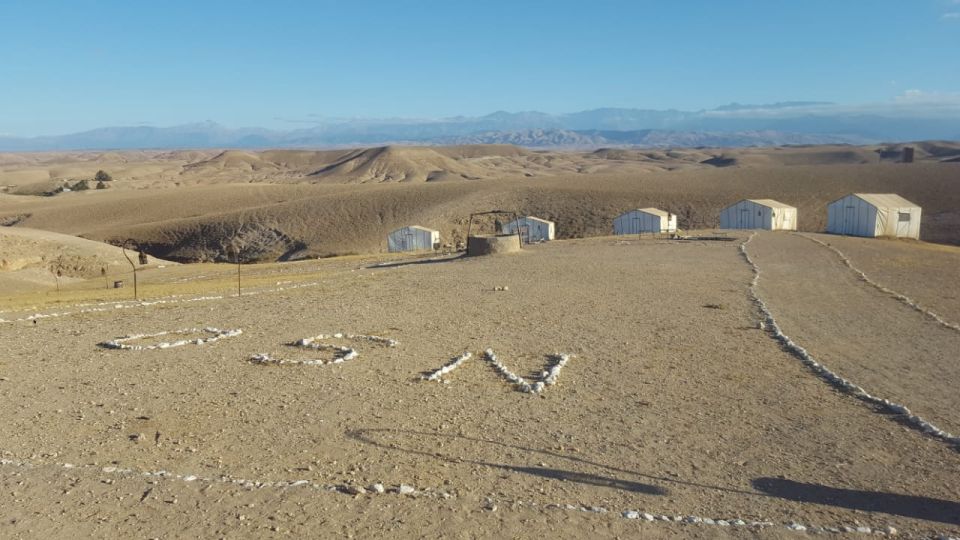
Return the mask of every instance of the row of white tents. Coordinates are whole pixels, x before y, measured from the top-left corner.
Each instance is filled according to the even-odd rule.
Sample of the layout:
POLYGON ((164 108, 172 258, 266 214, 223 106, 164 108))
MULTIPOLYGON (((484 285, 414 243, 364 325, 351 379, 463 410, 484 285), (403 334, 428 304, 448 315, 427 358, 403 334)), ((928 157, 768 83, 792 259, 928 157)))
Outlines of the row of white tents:
MULTIPOLYGON (((389 252, 435 250, 440 248, 440 235, 438 231, 415 225, 401 228, 390 233, 387 240, 389 252)), ((531 216, 525 216, 502 225, 501 234, 519 234, 524 244, 538 243, 555 239, 555 222, 531 216)))
MULTIPOLYGON (((921 216, 921 207, 896 194, 875 194, 853 193, 830 203, 827 207, 827 233, 866 237, 890 237, 919 239, 921 216)), ((797 230, 797 208, 769 199, 745 199, 723 209, 720 215, 720 225, 722 229, 797 230)))
MULTIPOLYGON (((827 233, 868 237, 884 237, 919 238, 921 208, 898 195, 892 194, 870 194, 854 193, 828 204, 827 233)), ((723 209, 720 214, 720 229, 797 230, 797 208, 769 199, 744 199, 723 209)), ((627 211, 613 220, 614 235, 635 235, 647 233, 673 233, 677 231, 677 215, 655 208, 644 208, 627 211)), ((395 230, 388 235, 388 248, 389 252, 435 250, 440 248, 440 235, 438 231, 415 225, 395 230)), ((502 233, 520 235, 524 243, 529 244, 555 239, 555 223, 532 216, 525 216, 503 225, 502 233)))
MULTIPOLYGON (((867 237, 893 237, 918 239, 920 231, 921 207, 895 194, 873 194, 853 193, 828 204, 827 233, 867 237)), ((723 209, 720 214, 720 229, 730 229, 797 230, 797 208, 771 199, 744 199, 723 209)), ((670 233, 676 231, 676 216, 655 208, 630 210, 614 219, 614 234, 625 235, 648 233, 670 233)))

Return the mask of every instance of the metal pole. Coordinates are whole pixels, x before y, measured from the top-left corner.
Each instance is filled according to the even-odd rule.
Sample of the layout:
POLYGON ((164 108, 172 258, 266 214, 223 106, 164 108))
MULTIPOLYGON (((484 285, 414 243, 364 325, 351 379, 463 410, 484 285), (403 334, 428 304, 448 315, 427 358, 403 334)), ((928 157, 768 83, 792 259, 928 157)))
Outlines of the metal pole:
POLYGON ((241 295, 241 266, 240 259, 239 254, 240 256, 239 248, 236 251, 237 275, 237 285, 238 297, 242 296, 241 295))
POLYGON ((522 235, 521 235, 519 218, 518 213, 514 212, 512 214, 514 219, 514 223, 517 225, 517 234, 520 247, 522 250, 523 244, 522 235))
POLYGON ((465 241, 465 254, 469 257, 469 240, 471 232, 473 219, 475 214, 471 212, 468 224, 467 234, 465 241))
POLYGON ((127 239, 121 246, 123 254, 130 264, 133 270, 134 286, 134 292, 135 300, 138 300, 138 291, 137 274, 137 270, 136 266, 132 260, 129 256, 126 251, 126 247, 128 243, 133 243, 135 249, 137 247, 135 242, 131 239, 127 239))

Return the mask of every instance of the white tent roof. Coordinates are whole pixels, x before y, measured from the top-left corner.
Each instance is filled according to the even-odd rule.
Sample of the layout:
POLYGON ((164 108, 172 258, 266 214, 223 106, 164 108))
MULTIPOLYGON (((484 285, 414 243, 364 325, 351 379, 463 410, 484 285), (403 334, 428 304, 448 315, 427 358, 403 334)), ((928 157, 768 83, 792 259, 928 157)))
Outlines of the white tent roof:
POLYGON ((625 212, 620 215, 625 215, 634 212, 641 212, 662 217, 668 217, 669 213, 665 211, 655 208, 644 208, 640 209, 636 209, 625 212))
POLYGON ((874 194, 854 193, 853 195, 878 208, 919 208, 919 206, 896 194, 874 194))
POLYGON ((795 209, 793 206, 787 205, 778 201, 770 199, 744 199, 757 204, 771 208, 791 209, 795 209))
POLYGON ((549 224, 554 222, 552 222, 548 220, 532 216, 523 216, 517 219, 520 220, 527 220, 536 221, 549 224))
POLYGON ((432 233, 438 231, 417 225, 409 225, 411 226, 402 227, 391 232, 395 232, 406 229, 414 229, 418 230, 432 233))
POLYGON ((657 215, 663 217, 669 217, 669 213, 665 211, 655 208, 649 207, 651 208, 643 208, 638 210, 652 215, 657 215))

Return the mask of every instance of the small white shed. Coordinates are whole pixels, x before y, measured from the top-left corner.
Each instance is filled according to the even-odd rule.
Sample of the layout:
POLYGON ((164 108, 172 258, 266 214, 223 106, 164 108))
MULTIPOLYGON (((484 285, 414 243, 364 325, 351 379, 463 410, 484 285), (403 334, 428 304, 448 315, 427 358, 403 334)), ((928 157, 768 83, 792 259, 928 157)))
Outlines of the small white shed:
POLYGON ((854 193, 828 204, 828 214, 827 232, 837 234, 868 237, 897 237, 919 239, 921 218, 921 207, 895 194, 870 194, 854 193))
POLYGON ((786 230, 795 231, 797 227, 797 208, 769 199, 745 199, 723 209, 720 214, 720 229, 745 229, 786 230))
POLYGON ((642 208, 628 211, 615 218, 613 223, 615 235, 623 235, 649 233, 676 232, 676 215, 656 208, 642 208))
POLYGON ((434 250, 440 248, 440 235, 438 231, 419 226, 414 225, 401 228, 389 233, 388 238, 388 252, 394 252, 434 250))
POLYGON ((520 236, 524 243, 532 243, 551 240, 555 239, 555 226, 554 222, 531 216, 526 216, 510 222, 503 226, 502 232, 506 234, 516 234, 519 229, 520 236))

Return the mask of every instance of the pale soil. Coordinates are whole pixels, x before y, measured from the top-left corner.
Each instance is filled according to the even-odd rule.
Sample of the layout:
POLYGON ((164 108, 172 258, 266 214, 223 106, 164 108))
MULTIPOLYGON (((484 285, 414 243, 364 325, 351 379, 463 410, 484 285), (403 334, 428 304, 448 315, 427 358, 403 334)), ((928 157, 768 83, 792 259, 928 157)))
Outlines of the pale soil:
POLYGON ((890 284, 896 284, 894 290, 912 299, 955 324, 960 322, 960 268, 960 248, 907 240, 888 240, 878 241, 874 239, 828 235, 810 235, 837 248, 849 258, 852 264, 877 283, 891 288, 890 284))
MULTIPOLYGON (((896 422, 820 381, 760 329, 746 290, 752 274, 733 242, 697 243, 602 238, 537 245, 519 254, 380 268, 337 260, 310 263, 327 269, 321 286, 193 303, 172 304, 0 325, 0 418, 0 446, 6 459, 30 460, 37 467, 0 466, 0 537, 185 537, 376 536, 417 537, 751 536, 758 533, 744 529, 631 521, 618 515, 630 508, 660 514, 771 520, 778 525, 759 534, 764 537, 794 537, 783 524, 894 526, 903 533, 960 533, 958 452, 896 422), (352 496, 300 488, 249 490, 233 485, 117 476, 97 469, 109 465, 193 475, 363 485, 379 482, 445 490, 454 497, 352 496), (343 364, 319 367, 250 365, 245 359, 262 352, 290 358, 316 357, 282 345, 295 339, 338 331, 386 336, 401 341, 395 349, 359 342, 360 357, 343 364), (418 379, 466 349, 477 355, 489 346, 521 376, 540 369, 550 352, 576 354, 542 398, 518 392, 477 358, 447 376, 448 385, 418 379), (208 345, 142 352, 102 350, 95 344, 118 336, 208 325, 243 329, 243 335, 208 345), (610 510, 602 514, 544 508, 548 504, 600 506, 610 510), (60 469, 51 464, 65 462, 94 468, 60 469)), ((826 249, 798 236, 761 234, 749 247, 764 272, 759 288, 788 332, 813 352, 834 344, 839 320, 825 299, 779 297, 778 274, 797 280, 812 267, 827 295, 860 294, 862 288, 826 249), (809 302, 818 322, 806 328, 790 319, 802 315, 798 302, 809 302), (807 248, 803 257, 780 259, 780 251, 807 248)), ((921 317, 866 289, 864 303, 885 307, 860 311, 855 326, 865 334, 892 324, 917 325, 917 333, 902 335, 901 349, 942 352, 955 342, 921 317)), ((956 397, 904 386, 903 402, 923 414, 950 420, 956 397)), ((883 358, 881 366, 957 387, 955 373, 906 355, 883 358)), ((872 381, 843 373, 870 390, 872 381)))
MULTIPOLYGON (((829 250, 797 235, 789 234, 763 234, 750 244, 750 252, 762 270, 759 286, 762 297, 771 303, 773 312, 784 332, 806 347, 813 356, 839 374, 858 383, 871 393, 905 405, 946 431, 960 434, 960 364, 956 361, 960 347, 960 332, 942 326, 893 298, 864 283, 829 250)), ((941 290, 955 290, 957 266, 945 265, 938 283, 941 290)), ((834 237, 819 235, 819 240, 836 242, 834 237)), ((934 274, 922 276, 933 286, 934 274)), ((923 250, 915 250, 915 254, 922 259, 923 250)), ((916 277, 902 282, 908 284, 916 277)))

